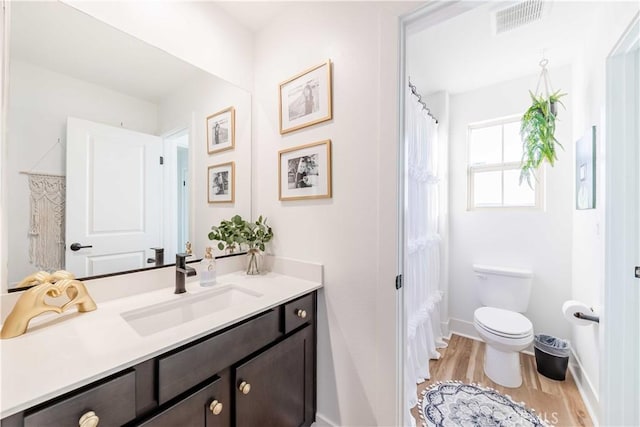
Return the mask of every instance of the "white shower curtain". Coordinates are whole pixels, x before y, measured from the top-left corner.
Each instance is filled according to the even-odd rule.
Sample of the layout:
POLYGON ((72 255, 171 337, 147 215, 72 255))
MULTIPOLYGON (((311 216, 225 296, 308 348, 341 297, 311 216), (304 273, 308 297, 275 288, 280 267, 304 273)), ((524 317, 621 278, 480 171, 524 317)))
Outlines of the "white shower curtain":
MULTIPOLYGON (((412 93, 408 90, 405 110, 406 120, 405 127, 406 156, 407 210, 405 214, 405 277, 404 292, 406 331, 405 394, 408 403, 407 411, 417 404, 417 384, 429 379, 429 359, 436 359, 440 356, 436 349, 447 346, 442 339, 439 304, 442 298, 440 287, 440 261, 439 206, 438 147, 437 123, 427 112, 412 93)), ((409 416, 410 421, 415 425, 413 417, 409 416)))

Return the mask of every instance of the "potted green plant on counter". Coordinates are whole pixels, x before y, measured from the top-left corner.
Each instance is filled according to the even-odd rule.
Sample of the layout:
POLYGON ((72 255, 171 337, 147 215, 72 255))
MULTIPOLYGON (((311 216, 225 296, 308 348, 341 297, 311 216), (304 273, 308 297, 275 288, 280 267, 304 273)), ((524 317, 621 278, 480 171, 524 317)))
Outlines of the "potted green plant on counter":
POLYGON ((266 244, 273 238, 273 232, 271 227, 267 225, 267 219, 262 216, 259 216, 258 220, 254 222, 243 221, 243 225, 240 231, 240 237, 238 241, 240 245, 245 244, 248 246, 248 250, 247 255, 249 260, 246 273, 249 275, 253 275, 260 274, 261 265, 260 261, 262 253, 265 249, 266 244))
POLYGON ((218 249, 227 251, 232 254, 236 249, 242 249, 242 245, 246 245, 248 260, 247 274, 252 275, 260 274, 261 264, 260 262, 262 253, 265 249, 266 245, 273 237, 273 232, 271 227, 267 225, 267 219, 260 216, 256 222, 249 222, 245 220, 239 215, 235 215, 229 220, 222 220, 219 226, 212 226, 212 230, 208 235, 209 240, 218 240, 218 249))

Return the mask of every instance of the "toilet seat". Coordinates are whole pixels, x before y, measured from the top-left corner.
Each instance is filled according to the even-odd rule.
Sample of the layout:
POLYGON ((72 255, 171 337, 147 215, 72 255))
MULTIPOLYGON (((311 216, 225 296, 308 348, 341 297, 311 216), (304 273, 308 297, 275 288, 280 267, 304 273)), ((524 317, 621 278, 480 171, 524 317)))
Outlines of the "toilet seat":
POLYGON ((533 334, 533 326, 530 320, 521 314, 513 311, 490 307, 480 307, 474 313, 474 320, 477 325, 488 333, 509 339, 519 339, 528 337, 533 334))

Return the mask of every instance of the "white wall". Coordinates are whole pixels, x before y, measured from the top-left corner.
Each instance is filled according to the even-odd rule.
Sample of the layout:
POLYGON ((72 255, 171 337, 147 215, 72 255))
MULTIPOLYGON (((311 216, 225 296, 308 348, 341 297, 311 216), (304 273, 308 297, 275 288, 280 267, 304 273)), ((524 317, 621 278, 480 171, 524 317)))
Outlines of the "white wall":
POLYGON ((184 1, 101 1, 63 0, 68 4, 102 21, 136 37, 177 57, 248 90, 252 90, 253 78, 253 34, 212 2, 184 1))
POLYGON ((6 117, 8 101, 8 84, 9 66, 8 59, 9 33, 10 21, 9 16, 11 7, 10 3, 4 2, 0 18, 2 24, 0 27, 0 59, 2 62, 0 70, 0 260, 4 260, 0 264, 0 292, 5 292, 7 287, 7 264, 5 255, 8 251, 8 239, 4 238, 7 228, 8 230, 7 221, 8 214, 6 208, 7 204, 6 183, 6 168, 4 167, 6 163, 6 117))
MULTIPOLYGON (((574 105, 573 142, 582 137, 590 126, 596 125, 596 209, 588 210, 573 210, 573 222, 572 299, 582 301, 599 312, 603 304, 604 287, 605 211, 605 148, 607 144, 604 119, 605 101, 605 64, 606 58, 638 10, 638 2, 598 2, 590 5, 592 13, 590 22, 586 24, 590 29, 579 59, 574 66, 572 75, 573 83, 574 105)), ((579 380, 587 392, 593 409, 598 410, 597 399, 600 387, 599 371, 601 362, 601 328, 597 325, 582 327, 574 326, 572 332, 572 344, 578 363, 580 363, 579 380)))
MULTIPOLYGON (((573 182, 572 108, 574 101, 571 94, 562 99, 567 109, 560 108, 556 137, 564 146, 564 150, 559 150, 556 167, 546 166, 545 189, 546 206, 544 211, 488 210, 467 211, 467 127, 470 123, 523 113, 530 103, 529 89, 535 88, 538 76, 531 76, 451 96, 450 115, 450 273, 450 302, 451 330, 475 335, 472 325, 474 311, 480 304, 475 294, 472 264, 478 264, 531 269, 534 277, 530 302, 526 316, 532 321, 535 333, 545 333, 565 338, 570 338, 570 326, 561 313, 562 303, 571 297, 571 285, 573 182)), ((555 89, 571 90, 571 71, 568 66, 549 70, 555 89)))
POLYGON ((189 129, 190 137, 190 174, 192 178, 190 224, 194 255, 202 258, 206 246, 214 247, 218 243, 208 240, 207 235, 213 225, 218 225, 222 219, 228 219, 237 214, 248 220, 251 216, 251 97, 250 93, 214 76, 205 76, 188 83, 161 102, 159 106, 159 129, 161 134, 181 129, 189 129), (235 107, 236 132, 234 149, 215 154, 208 154, 206 138, 206 117, 231 106, 235 107), (235 203, 209 204, 207 197, 207 167, 231 161, 235 162, 235 203))
POLYGON ((118 127, 122 124, 125 128, 151 134, 157 134, 157 105, 138 99, 89 83, 13 59, 10 66, 9 104, 10 108, 7 117, 7 155, 5 164, 7 200, 6 213, 8 217, 8 241, 11 248, 7 256, 9 286, 32 273, 35 267, 29 263, 29 194, 28 177, 18 172, 29 171, 65 175, 66 165, 66 123, 69 116, 80 118, 118 127), (56 146, 59 137, 61 144, 56 146))
POLYGON ((267 216, 272 221, 275 237, 271 249, 276 255, 324 263, 324 288, 319 297, 318 333, 318 418, 320 426, 327 422, 336 425, 396 425, 393 396, 396 385, 395 288, 397 225, 396 221, 397 125, 397 57, 398 14, 412 6, 400 4, 365 2, 311 3, 289 6, 284 13, 256 35, 253 129, 254 149, 253 212, 267 216), (321 63, 330 58, 333 62, 333 120, 283 136, 278 131, 278 84, 308 67, 321 63), (278 202, 278 150, 328 138, 332 140, 333 194, 332 199, 278 202))

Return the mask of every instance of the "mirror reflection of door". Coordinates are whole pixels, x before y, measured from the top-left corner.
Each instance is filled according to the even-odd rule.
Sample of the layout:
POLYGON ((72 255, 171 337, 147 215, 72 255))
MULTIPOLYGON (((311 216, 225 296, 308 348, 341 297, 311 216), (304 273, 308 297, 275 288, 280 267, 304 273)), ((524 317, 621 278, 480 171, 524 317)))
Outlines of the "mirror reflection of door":
POLYGON ((67 195, 65 268, 83 277, 103 274, 146 267, 148 251, 154 247, 161 247, 162 219, 162 167, 160 159, 162 154, 162 139, 155 136, 79 119, 69 118, 67 124, 67 195))
POLYGON ((164 233, 165 262, 169 263, 173 262, 173 254, 184 252, 186 243, 189 239, 189 197, 190 193, 189 172, 189 133, 187 128, 164 136, 164 164, 163 168, 164 178, 163 194, 164 200, 164 210, 165 216, 163 229, 164 233))

